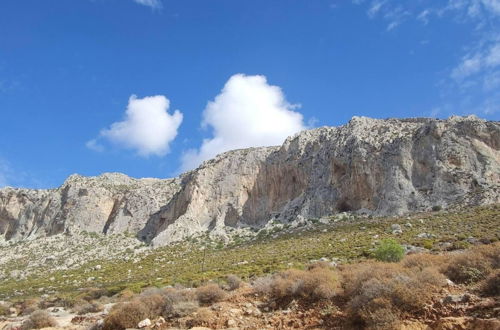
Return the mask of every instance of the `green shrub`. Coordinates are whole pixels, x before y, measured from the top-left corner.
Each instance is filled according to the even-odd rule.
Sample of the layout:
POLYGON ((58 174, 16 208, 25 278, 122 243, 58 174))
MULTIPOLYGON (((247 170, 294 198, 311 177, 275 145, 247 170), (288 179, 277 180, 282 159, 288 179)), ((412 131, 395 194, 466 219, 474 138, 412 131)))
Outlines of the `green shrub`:
POLYGON ((405 250, 402 246, 392 239, 384 239, 375 251, 374 255, 377 260, 387 262, 399 262, 403 258, 405 250))

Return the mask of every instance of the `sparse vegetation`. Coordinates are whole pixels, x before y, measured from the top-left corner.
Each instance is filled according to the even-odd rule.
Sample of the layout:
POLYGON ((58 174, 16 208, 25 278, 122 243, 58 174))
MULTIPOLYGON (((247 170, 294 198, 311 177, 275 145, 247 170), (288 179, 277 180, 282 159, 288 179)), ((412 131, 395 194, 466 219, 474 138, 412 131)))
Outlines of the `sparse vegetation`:
MULTIPOLYGON (((373 255, 376 242, 389 238, 394 239, 400 244, 422 247, 429 238, 418 238, 419 233, 427 233, 434 236, 432 250, 436 252, 467 248, 471 245, 468 238, 473 237, 479 241, 484 238, 491 242, 496 241, 500 235, 498 228, 500 216, 500 204, 459 211, 417 214, 408 218, 356 218, 344 216, 344 221, 340 216, 326 224, 319 224, 312 226, 301 226, 281 231, 277 237, 248 238, 237 245, 233 244, 222 249, 216 249, 217 242, 205 237, 198 237, 198 243, 184 243, 153 250, 148 250, 132 255, 123 255, 119 259, 92 261, 72 269, 54 271, 52 266, 42 266, 25 278, 11 278, 0 281, 0 299, 8 299, 15 292, 18 297, 38 296, 42 293, 55 294, 62 298, 77 295, 80 288, 90 285, 101 288, 107 296, 128 289, 138 294, 144 287, 161 286, 178 283, 190 286, 209 280, 223 280, 228 272, 245 279, 283 270, 291 263, 296 267, 302 267, 308 264, 310 260, 317 260, 322 257, 337 258, 343 263, 362 261, 373 255), (386 231, 393 223, 410 222, 413 227, 404 227, 403 232, 396 237, 386 231), (207 246, 206 252, 200 251, 199 246, 207 246), (97 273, 94 269, 98 264, 102 267, 97 273)), ((6 273, 24 267, 30 263, 29 258, 2 265, 2 270, 6 273)))
MULTIPOLYGON (((14 306, 19 315, 35 315, 36 310, 57 306, 66 306, 74 312, 83 316, 102 311, 102 305, 111 302, 116 303, 104 320, 104 329, 122 329, 133 327, 146 318, 157 320, 161 315, 168 326, 182 328, 198 326, 215 328, 238 327, 239 317, 250 318, 263 327, 283 327, 281 321, 287 317, 287 327, 307 328, 304 319, 311 323, 311 327, 344 328, 349 325, 355 328, 386 329, 396 328, 409 319, 425 319, 431 313, 437 313, 447 294, 466 292, 483 297, 498 297, 500 257, 500 243, 491 238, 497 236, 500 210, 498 206, 473 209, 460 215, 443 212, 405 218, 402 232, 396 236, 387 230, 393 223, 402 223, 400 218, 378 219, 348 219, 332 221, 327 225, 302 226, 273 238, 260 238, 219 249, 220 241, 208 241, 208 237, 198 238, 198 243, 183 244, 139 254, 129 261, 91 263, 81 269, 51 272, 52 281, 39 275, 15 281, 0 282, 0 292, 30 292, 30 297, 19 296, 18 300, 0 306, 0 314, 9 312, 4 306, 14 306), (405 256, 398 262, 403 244, 426 248, 431 239, 433 244, 430 253, 416 253, 405 256), (49 298, 39 299, 40 292, 54 292, 49 298), (76 281, 85 285, 61 285, 67 281, 76 281), (448 228, 455 225, 463 229, 462 233, 448 228), (199 243, 207 247, 206 254, 198 249, 199 243), (203 270, 192 265, 200 265, 204 258, 203 270), (461 250, 449 252, 459 245, 461 250), (372 260, 373 256, 386 262, 372 260), (458 285, 447 282, 446 277, 458 285), (262 313, 270 313, 263 319, 262 313)), ((25 328, 34 328, 33 322, 26 320, 25 328)), ((495 316, 497 312, 490 310, 485 315, 495 316)))

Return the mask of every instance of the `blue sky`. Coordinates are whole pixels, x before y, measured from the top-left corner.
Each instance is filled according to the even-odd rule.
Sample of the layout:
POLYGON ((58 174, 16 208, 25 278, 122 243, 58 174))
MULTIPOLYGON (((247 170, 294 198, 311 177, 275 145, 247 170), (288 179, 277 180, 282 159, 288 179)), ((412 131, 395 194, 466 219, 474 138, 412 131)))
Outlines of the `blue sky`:
POLYGON ((219 152, 240 147, 280 144, 285 137, 304 128, 345 124, 354 114, 379 118, 429 116, 444 118, 454 114, 473 114, 492 120, 500 119, 500 0, 414 0, 410 1, 382 0, 252 0, 1 0, 0 8, 0 186, 57 187, 69 174, 97 175, 103 172, 122 172, 135 177, 172 177, 219 152))

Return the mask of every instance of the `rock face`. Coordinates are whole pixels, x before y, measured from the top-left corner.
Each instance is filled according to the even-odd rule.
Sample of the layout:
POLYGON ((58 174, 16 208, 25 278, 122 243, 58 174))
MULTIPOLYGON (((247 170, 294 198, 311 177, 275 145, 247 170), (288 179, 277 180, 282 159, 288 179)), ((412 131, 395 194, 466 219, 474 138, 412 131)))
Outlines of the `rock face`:
POLYGON ((48 236, 68 232, 77 231, 98 232, 106 234, 121 233, 136 233, 141 230, 146 220, 168 202, 180 187, 176 179, 163 180, 157 179, 132 179, 125 175, 116 173, 108 173, 100 176, 88 178, 77 175, 70 176, 60 188, 51 190, 39 190, 4 188, 0 190, 0 234, 6 240, 30 239, 43 236, 48 236))
POLYGON ((74 230, 96 231, 108 234, 128 231, 137 234, 138 238, 159 246, 207 231, 222 235, 228 227, 261 227, 271 220, 288 222, 300 217, 318 218, 344 211, 353 211, 376 215, 392 215, 460 205, 474 205, 500 202, 500 123, 470 117, 452 117, 447 120, 421 119, 399 119, 379 120, 356 116, 346 125, 338 127, 326 127, 305 131, 287 139, 281 147, 253 148, 227 152, 205 162, 197 169, 170 180, 148 179, 133 179, 117 174, 106 174, 93 178, 71 176, 60 188, 53 190, 32 190, 7 188, 0 191, 0 232, 7 240, 29 238, 74 230))

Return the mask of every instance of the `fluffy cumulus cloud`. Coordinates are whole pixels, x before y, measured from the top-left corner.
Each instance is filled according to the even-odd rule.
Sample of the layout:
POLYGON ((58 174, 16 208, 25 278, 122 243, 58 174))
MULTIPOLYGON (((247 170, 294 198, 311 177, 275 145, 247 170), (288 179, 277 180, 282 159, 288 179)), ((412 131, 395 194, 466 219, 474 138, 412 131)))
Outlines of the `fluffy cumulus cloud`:
POLYGON ((212 158, 218 154, 229 150, 249 147, 279 145, 289 136, 306 128, 303 121, 303 117, 299 112, 295 111, 298 107, 287 102, 280 87, 269 85, 265 76, 250 76, 238 74, 231 77, 227 82, 219 95, 212 101, 208 103, 204 111, 202 126, 212 130, 213 138, 205 139, 199 149, 190 150, 183 155, 182 164, 182 170, 193 169, 203 161, 212 158))
POLYGON ((160 0, 132 0, 136 3, 156 9, 162 8, 162 4, 160 0))
POLYGON ((177 110, 172 114, 168 113, 170 102, 166 97, 161 95, 148 97, 140 99, 134 95, 130 97, 124 120, 119 122, 114 123, 107 129, 102 130, 98 138, 87 142, 87 147, 96 151, 104 151, 104 146, 99 142, 103 139, 107 140, 116 145, 121 147, 135 150, 141 156, 146 156, 155 155, 162 156, 168 153, 170 143, 175 139, 179 127, 183 119, 182 113, 177 110))

